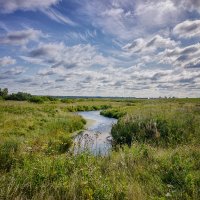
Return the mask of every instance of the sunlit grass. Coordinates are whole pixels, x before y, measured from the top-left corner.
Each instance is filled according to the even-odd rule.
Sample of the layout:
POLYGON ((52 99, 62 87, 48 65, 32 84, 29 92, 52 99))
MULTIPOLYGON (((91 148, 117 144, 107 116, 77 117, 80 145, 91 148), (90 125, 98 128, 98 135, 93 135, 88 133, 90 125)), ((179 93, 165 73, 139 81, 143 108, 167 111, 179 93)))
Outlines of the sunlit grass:
POLYGON ((199 148, 200 126, 200 103, 198 99, 164 100, 118 100, 113 100, 69 102, 51 102, 39 104, 24 102, 0 101, 0 199, 102 199, 106 200, 113 199, 119 200, 128 199, 153 199, 157 200, 170 199, 176 200, 183 199, 197 200, 200 195, 200 153, 199 148), (111 117, 118 117, 120 122, 111 129, 116 145, 112 153, 105 157, 92 155, 86 152, 76 155, 69 149, 72 144, 71 136, 74 132, 84 128, 85 120, 71 111, 100 109, 106 105, 113 107, 101 113, 111 117), (156 131, 160 132, 156 137, 156 131))

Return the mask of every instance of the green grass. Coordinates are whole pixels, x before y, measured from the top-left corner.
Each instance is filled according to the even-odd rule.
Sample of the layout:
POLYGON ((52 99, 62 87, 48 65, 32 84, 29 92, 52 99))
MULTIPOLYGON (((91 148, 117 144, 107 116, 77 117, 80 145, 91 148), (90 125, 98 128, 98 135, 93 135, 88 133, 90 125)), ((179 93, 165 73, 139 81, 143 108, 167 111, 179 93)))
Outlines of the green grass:
POLYGON ((200 136, 200 99, 145 100, 125 99, 101 99, 87 100, 79 100, 48 102, 38 104, 27 102, 0 101, 0 199, 71 199, 122 200, 126 199, 131 200, 169 200, 198 200, 200 193, 200 152, 199 148, 200 136), (81 110, 93 110, 107 108, 101 114, 111 117, 119 118, 118 123, 111 128, 115 144, 113 150, 109 156, 95 156, 85 152, 75 156, 69 149, 72 144, 71 136, 74 132, 84 128, 85 120, 71 112, 81 110))
POLYGON ((119 119, 118 123, 114 126, 112 130, 112 134, 117 144, 126 144, 131 145, 132 142, 138 141, 142 143, 148 142, 146 143, 157 144, 167 146, 175 145, 182 143, 199 143, 200 139, 200 128, 199 124, 200 120, 200 99, 159 99, 155 100, 142 100, 137 102, 129 102, 129 105, 122 106, 118 108, 113 108, 101 111, 101 114, 108 117, 113 117, 119 119))
POLYGON ((129 148, 126 147, 118 152, 113 152, 109 157, 96 157, 85 153, 75 156, 69 154, 51 157, 43 154, 30 154, 22 157, 17 161, 17 165, 8 173, 2 174, 0 182, 0 193, 3 198, 12 199, 16 198, 21 199, 112 199, 198 199, 199 195, 200 177, 199 171, 200 155, 195 146, 191 147, 185 146, 181 146, 175 149, 164 150, 159 148, 154 148, 150 146, 136 144, 129 148))

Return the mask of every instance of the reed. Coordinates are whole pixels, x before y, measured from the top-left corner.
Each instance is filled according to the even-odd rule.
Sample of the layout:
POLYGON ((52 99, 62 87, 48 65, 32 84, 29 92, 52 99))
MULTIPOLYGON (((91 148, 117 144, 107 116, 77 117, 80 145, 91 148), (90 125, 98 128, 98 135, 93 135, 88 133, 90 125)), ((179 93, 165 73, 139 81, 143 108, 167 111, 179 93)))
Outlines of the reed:
POLYGON ((197 200, 200 195, 200 173, 199 169, 200 163, 199 138, 200 134, 200 129, 199 125, 200 119, 200 101, 195 99, 175 100, 148 100, 134 101, 129 100, 122 100, 82 101, 73 103, 51 102, 39 104, 26 102, 0 101, 0 195, 0 199, 86 199, 107 200, 111 199, 118 200, 128 199, 129 200, 135 199, 142 200, 150 199, 159 200, 170 199, 197 200), (68 106, 87 106, 89 107, 99 105, 112 105, 112 108, 104 112, 123 112, 124 114, 120 116, 117 124, 113 126, 112 133, 116 145, 112 152, 107 156, 95 155, 90 154, 87 150, 78 154, 68 150, 72 144, 71 137, 74 131, 84 128, 85 120, 76 114, 72 113, 68 111, 68 106))

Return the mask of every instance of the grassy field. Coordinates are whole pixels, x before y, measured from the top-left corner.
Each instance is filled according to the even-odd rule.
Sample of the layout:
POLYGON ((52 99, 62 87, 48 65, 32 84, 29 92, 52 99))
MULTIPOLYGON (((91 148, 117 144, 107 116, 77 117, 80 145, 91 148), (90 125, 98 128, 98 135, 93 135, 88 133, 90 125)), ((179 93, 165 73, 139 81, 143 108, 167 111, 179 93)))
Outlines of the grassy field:
POLYGON ((80 100, 67 100, 39 103, 8 101, 0 101, 0 199, 88 199, 107 200, 112 199, 121 200, 126 199, 135 200, 152 199, 157 200, 178 199, 199 199, 200 193, 200 145, 200 99, 164 99, 158 100, 112 99, 84 99, 80 100), (118 118, 118 123, 112 127, 112 134, 114 141, 113 151, 110 155, 105 157, 92 155, 86 152, 76 155, 67 150, 73 145, 71 137, 73 133, 84 128, 85 120, 72 112, 87 110, 103 110, 102 115, 118 118))

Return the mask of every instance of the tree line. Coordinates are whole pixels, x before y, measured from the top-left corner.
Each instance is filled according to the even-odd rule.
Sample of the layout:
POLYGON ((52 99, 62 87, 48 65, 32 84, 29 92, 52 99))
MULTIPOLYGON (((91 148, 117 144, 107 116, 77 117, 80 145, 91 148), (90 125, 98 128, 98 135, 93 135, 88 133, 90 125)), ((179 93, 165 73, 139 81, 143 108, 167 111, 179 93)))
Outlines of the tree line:
POLYGON ((9 93, 7 88, 0 88, 0 99, 7 100, 25 101, 28 101, 36 103, 42 103, 46 101, 56 101, 57 99, 53 97, 49 96, 38 96, 32 95, 28 93, 23 92, 19 92, 10 94, 9 93))

